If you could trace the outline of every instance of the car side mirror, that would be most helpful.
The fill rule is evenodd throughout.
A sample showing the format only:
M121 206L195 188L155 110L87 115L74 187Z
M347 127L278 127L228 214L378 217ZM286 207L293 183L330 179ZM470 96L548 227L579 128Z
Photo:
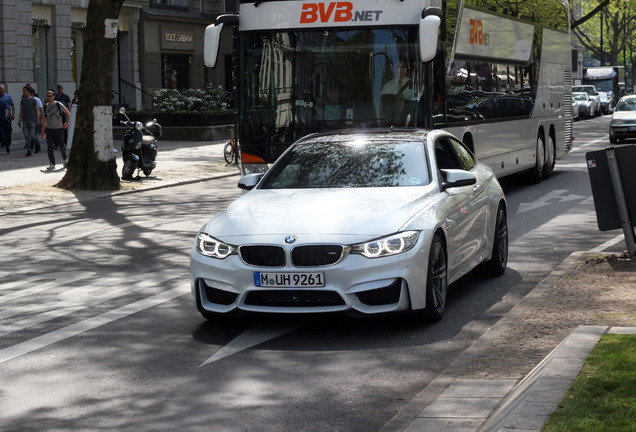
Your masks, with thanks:
M243 176L239 179L238 186L241 189L246 190L250 190L257 186L261 179L264 175L264 173L257 173L253 174L248 174Z
M472 173L467 171L456 169L441 169L440 171L442 175L443 181L442 186L442 190L446 190L450 188L460 187L473 185L477 183L476 176Z

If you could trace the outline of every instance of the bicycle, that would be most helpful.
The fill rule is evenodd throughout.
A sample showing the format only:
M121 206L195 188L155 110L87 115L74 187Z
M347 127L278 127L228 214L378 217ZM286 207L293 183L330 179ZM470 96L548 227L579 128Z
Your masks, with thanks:
M234 136L234 130L232 127L232 136L224 146L223 152L224 158L227 164L238 163L238 155L240 150L240 146L237 142Z

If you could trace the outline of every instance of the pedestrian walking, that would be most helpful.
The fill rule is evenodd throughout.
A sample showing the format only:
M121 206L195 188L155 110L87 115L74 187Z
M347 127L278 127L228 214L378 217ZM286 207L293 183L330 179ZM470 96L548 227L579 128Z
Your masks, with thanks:
M8 124L7 118L8 114L8 107L5 101L0 99L0 147L4 147L8 149L7 152L10 152L9 147L7 136L8 128L7 124Z
M37 142L36 132L36 128L40 121L40 112L36 102L32 93L30 93L35 91L25 86L23 88L23 98L20 103L20 112L18 122L18 127L21 127L25 138L27 151L26 156L31 156L34 149L34 142Z
M79 101L79 90L75 90L73 100L72 98L71 105L77 105Z
M7 144L5 147L8 154L10 151L11 140L12 130L12 122L15 118L15 106L13 98L7 93L6 93L4 85L0 85L0 101L3 101L8 107L7 122L5 123L7 130Z
M55 170L55 159L54 148L57 147L60 149L63 160L63 167L66 167L67 159L66 147L64 144L64 131L68 126L66 119L70 119L70 112L62 102L55 101L55 94L52 90L48 90L46 96L46 104L44 107L44 116L42 122L42 138L46 137L47 145L47 152L50 164L46 170Z
M57 83L57 93L55 96L55 101L63 103L66 107L70 113L71 107L71 100L68 95L64 93L64 87L61 83ZM64 145L67 146L68 138L68 127L64 131ZM63 116L63 121L67 123L71 117L67 118Z
M43 104L36 91L31 83L27 83L26 86L37 104L40 115L40 120L43 116ZM40 143L38 137L41 131L41 120L36 124L36 128L35 139L31 143L31 147L35 148L35 153L39 153L41 148Z

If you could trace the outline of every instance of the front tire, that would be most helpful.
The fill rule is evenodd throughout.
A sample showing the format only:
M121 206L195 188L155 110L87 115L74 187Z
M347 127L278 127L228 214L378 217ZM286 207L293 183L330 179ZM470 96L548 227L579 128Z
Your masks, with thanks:
M142 170L146 177L148 177L150 175L153 170L152 168L143 168Z
M131 179L135 169L135 166L132 160L129 159L124 162L124 165L122 169L122 179L129 180Z
M446 253L444 243L438 234L434 234L429 255L428 264L426 290L426 306L423 312L423 318L428 321L433 322L440 321L445 310L448 280L447 271Z

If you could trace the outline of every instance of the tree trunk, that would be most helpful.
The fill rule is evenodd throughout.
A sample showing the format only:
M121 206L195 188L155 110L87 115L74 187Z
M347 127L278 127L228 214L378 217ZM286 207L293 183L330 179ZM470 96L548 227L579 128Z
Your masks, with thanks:
M124 0L90 0L87 12L86 39L82 68L80 96L72 145L65 175L56 186L65 189L96 190L118 190L120 185L112 139L112 98L114 58L118 22L116 22Z

